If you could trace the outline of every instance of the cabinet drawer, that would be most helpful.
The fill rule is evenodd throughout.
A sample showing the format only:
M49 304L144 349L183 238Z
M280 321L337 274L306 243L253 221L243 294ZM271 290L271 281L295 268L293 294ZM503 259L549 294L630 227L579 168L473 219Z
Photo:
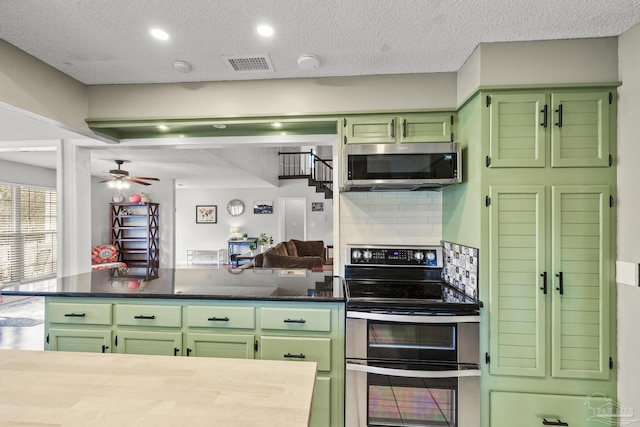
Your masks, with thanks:
M331 338L325 338L280 337L263 336L261 339L261 359L294 361L296 360L317 362L319 371L331 371Z
M123 326L143 326L166 327L181 327L182 323L180 306L148 305L130 305L118 304L116 307L116 324Z
M230 329L255 329L255 307L238 307L216 306L188 306L187 311L187 322L189 327L223 328Z
M511 427L515 425L523 427L539 427L545 425L559 425L573 427L580 427L585 425L598 424L604 423L613 426L611 417L606 415L618 410L616 404L600 394L596 396L577 396L502 392L491 392L490 409L491 427Z
M92 324L93 325L111 325L112 321L112 304L90 304L68 303L49 303L47 315L49 323L79 324L84 325Z
M331 332L331 309L297 309L275 308L261 308L261 329L293 331L308 331Z

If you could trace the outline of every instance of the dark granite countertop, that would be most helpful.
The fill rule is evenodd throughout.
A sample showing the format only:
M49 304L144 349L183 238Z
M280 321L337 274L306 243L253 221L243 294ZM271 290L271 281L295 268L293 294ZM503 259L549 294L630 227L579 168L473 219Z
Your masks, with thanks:
M233 270L198 268L186 268L182 269L160 269L157 277L148 279L118 274L111 270L100 270L73 276L20 285L13 285L0 288L0 294L7 295L56 296L74 297L204 299L308 301L340 302L344 300L340 279L333 276L331 271L318 272L309 270L258 269Z

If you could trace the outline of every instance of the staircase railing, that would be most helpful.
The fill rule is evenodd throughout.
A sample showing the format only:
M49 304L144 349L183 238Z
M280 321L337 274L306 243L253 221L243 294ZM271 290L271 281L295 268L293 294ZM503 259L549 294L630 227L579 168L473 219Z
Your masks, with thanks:
M283 179L306 178L310 180L310 185L313 185L322 190L325 190L332 194L333 190L333 169L331 159L323 159L318 156L312 151L306 151L304 152L279 152L280 159L279 166L279 178Z

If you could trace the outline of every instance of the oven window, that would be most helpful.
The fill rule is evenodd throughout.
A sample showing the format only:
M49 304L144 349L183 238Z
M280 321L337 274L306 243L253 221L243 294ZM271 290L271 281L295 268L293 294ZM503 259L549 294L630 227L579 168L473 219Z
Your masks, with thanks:
M368 374L368 426L456 426L456 385L449 380L429 380L414 378L391 377L374 374Z
M456 324L421 324L388 322L368 322L368 357L384 359L416 360L429 361L438 360L455 361L457 356L456 345Z

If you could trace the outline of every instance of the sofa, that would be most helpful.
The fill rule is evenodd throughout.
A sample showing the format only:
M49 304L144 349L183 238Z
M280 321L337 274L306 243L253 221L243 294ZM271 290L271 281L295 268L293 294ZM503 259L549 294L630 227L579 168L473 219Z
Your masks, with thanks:
M326 261L326 257L324 241L320 240L310 241L292 240L278 243L274 247L263 253L256 255L253 260L252 266L259 268L304 268L308 269L317 268L322 268Z

